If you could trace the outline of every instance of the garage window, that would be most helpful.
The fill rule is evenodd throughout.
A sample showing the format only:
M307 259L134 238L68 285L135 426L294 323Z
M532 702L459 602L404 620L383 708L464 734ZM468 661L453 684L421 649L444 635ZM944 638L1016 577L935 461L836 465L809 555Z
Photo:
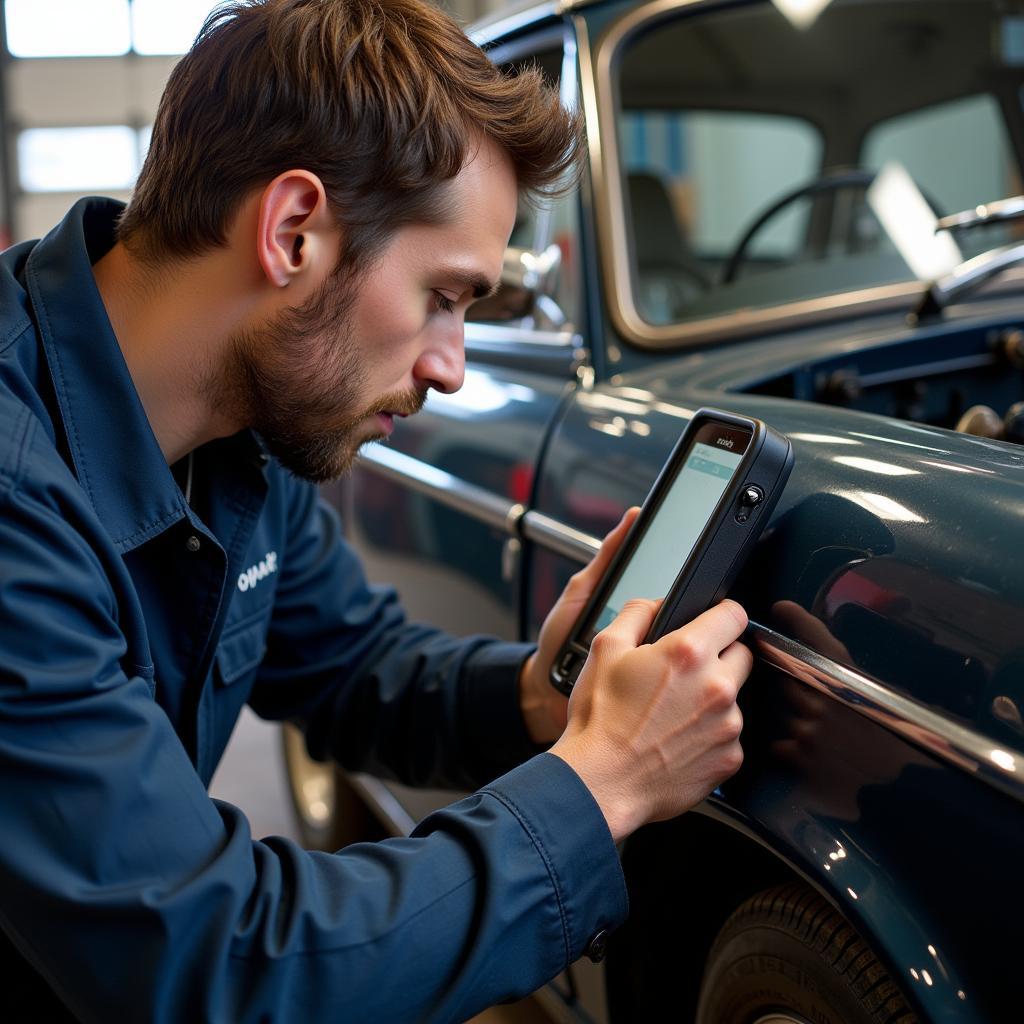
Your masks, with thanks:
M15 57L30 58L98 56L118 56L133 50L142 55L178 54L188 50L209 13L218 4L213 0L5 0L4 9L9 52Z
M132 186L139 169L139 134L129 126L112 126L27 129L18 136L19 185L25 192L48 192L128 189Z
M8 47L13 56L30 58L64 56L112 56L126 53L131 45L128 0L6 0L5 12Z

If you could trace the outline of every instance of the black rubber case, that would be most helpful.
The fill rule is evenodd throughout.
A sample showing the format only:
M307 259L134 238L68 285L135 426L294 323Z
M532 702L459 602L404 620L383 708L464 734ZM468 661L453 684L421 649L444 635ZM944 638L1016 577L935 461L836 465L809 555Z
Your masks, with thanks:
M608 569L578 619L551 670L552 685L569 695L589 652L589 626L597 611L603 608L685 460L700 430L710 423L751 432L743 457L665 598L645 641L650 642L686 623L724 598L769 519L793 466L793 452L789 440L759 420L708 408L698 410L678 441L655 482L639 514Z

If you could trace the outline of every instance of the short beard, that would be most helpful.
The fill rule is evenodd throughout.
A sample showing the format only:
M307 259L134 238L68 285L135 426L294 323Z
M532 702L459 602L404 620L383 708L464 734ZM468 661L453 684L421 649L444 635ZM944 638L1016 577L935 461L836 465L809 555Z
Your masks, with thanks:
M383 437L383 433L367 437L364 426L369 416L388 411L410 414L421 409L426 395L416 391L384 396L365 409L358 407L368 382L347 321L356 297L358 281L356 274L335 273L298 309L284 311L264 325L239 332L232 340L230 362L213 389L215 400L228 403L234 414L258 433L272 456L295 476L317 483L335 479L349 470L362 443Z

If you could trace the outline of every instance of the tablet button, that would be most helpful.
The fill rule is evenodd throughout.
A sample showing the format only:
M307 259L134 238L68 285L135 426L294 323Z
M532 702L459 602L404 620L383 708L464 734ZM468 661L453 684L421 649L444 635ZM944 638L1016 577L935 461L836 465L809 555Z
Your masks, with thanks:
M743 491L741 496L740 505L749 508L753 508L760 504L764 498L764 494L760 487L756 485L748 485Z
M742 491L739 498L739 506L735 517L738 523L747 523L753 511L764 499L764 493L760 487L750 483Z

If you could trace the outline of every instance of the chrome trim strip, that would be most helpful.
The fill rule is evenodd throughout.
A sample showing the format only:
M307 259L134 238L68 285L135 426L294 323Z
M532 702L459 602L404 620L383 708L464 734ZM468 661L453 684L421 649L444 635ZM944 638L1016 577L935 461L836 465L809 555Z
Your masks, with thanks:
M409 836L417 824L384 783L374 776L364 773L350 773L348 777L353 786L367 802L371 805L385 827L395 838Z
M764 659L789 675L862 714L938 757L972 774L1017 800L1024 800L1024 753L994 745L993 741L932 711L915 701L894 692L866 676L819 654L815 651L757 623L751 623L750 629L758 651Z
M590 143L591 173L594 181L602 273L611 318L617 330L632 343L647 349L679 348L746 336L767 329L774 330L838 319L864 311L910 310L926 288L918 281L899 282L765 307L742 308L728 314L668 325L650 325L638 312L633 294L624 198L615 124L615 82L613 71L619 48L630 34L656 19L687 8L714 5L714 0L661 0L632 11L611 26L592 52L584 18L575 16L583 102Z
M756 622L751 622L748 630L761 657L788 675L876 722L905 739L1020 801L1024 801L1024 752L994 745L992 740L941 715L911 699L894 692L874 680ZM520 536L564 557L583 563L589 561L601 545L599 540L535 510L527 511L521 506L401 453L374 444L363 451L359 464L514 536Z
M449 507L469 515L503 532L518 536L518 523L523 514L522 506L500 497L485 489L469 483L426 463L380 444L372 444L361 450L357 465L400 483Z
M565 525L537 511L527 511L523 517L521 524L521 532L523 537L567 558L585 562L589 561L601 546L597 539Z
M525 536L545 545L550 550L583 563L587 562L599 551L600 541L596 538L576 530L538 512L534 511L527 514L531 521L539 527L538 520L543 520L543 527L537 529L532 537L530 531L524 531Z
M579 335L571 331L551 331L527 329L512 325L504 326L466 321L464 334L466 343L513 343L554 348L568 348L581 345L582 341Z

